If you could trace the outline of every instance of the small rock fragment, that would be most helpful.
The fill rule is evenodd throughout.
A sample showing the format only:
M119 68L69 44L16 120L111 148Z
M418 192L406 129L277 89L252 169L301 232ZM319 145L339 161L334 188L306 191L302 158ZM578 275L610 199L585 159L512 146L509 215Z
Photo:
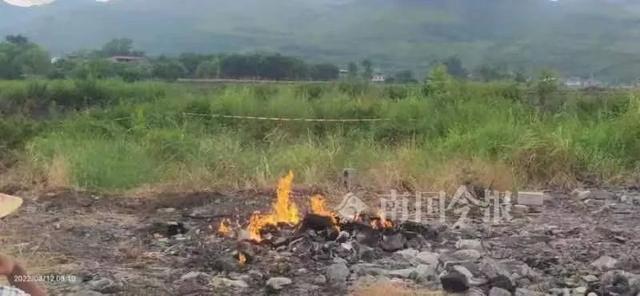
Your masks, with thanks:
M590 264L592 265L592 266L602 271L610 270L615 268L618 262L616 259L609 256L602 256Z
M343 263L337 263L330 265L326 270L326 277L328 282L332 284L338 284L336 285L344 284L346 281L350 273L349 268Z
M480 240L476 240L472 239L473 240L465 239L461 239L463 240L459 240L456 244L456 248L459 249L470 249L479 250L479 251L483 250L482 244Z
M452 271L440 277L440 281L443 289L447 292L452 293L461 293L467 291L470 287L466 276L461 273L456 271Z
M494 287L490 289L489 296L510 296L513 294L507 290L498 287Z
M294 282L290 279L285 277L272 277L266 282L267 288L273 291L277 291L281 290L286 286L291 284Z

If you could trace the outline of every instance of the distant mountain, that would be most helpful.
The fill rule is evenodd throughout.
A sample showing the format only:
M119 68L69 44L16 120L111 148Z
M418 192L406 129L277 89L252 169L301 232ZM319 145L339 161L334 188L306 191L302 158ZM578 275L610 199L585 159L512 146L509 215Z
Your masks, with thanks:
M612 81L630 81L640 78L640 2L629 0L336 0L113 0L107 3L84 0L59 0L50 5L28 8L13 7L0 1L0 34L23 34L42 44L57 55L80 49L95 48L114 37L129 37L135 40L139 48L153 54L174 54L187 51L201 52L276 51L318 61L327 61L342 64L369 58L379 67L388 71L407 69L424 72L433 61L458 54L470 69L482 63L504 63L513 68L536 69L548 66L557 69L566 75L589 76Z

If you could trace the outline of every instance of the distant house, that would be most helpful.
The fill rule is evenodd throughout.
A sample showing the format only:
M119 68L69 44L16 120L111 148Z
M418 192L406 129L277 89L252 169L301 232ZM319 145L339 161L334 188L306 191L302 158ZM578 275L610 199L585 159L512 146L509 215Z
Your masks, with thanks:
M135 63L140 62L144 60L144 57L136 56L113 56L109 58L109 60L115 63Z
M570 88L582 88L584 84L583 80L581 78L577 77L571 77L565 81L565 86L569 87Z
M339 77L340 79L344 79L348 77L349 75L349 71L346 69L340 69L339 72Z
M377 82L381 83L386 81L384 74L382 74L376 73L378 74L374 74L371 79L371 82Z

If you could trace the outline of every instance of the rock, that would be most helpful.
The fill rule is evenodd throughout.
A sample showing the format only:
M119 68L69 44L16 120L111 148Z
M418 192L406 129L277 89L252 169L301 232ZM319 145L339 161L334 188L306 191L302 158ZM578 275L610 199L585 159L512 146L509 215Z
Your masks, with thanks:
M510 296L512 295L510 291L498 287L494 287L490 289L489 296Z
M589 292L591 293L587 294L587 296L597 296L599 295L593 292Z
M543 296L544 294L540 292L530 290L522 288L518 288L517 290L516 288L515 296Z
M593 283L598 281L598 277L594 275L585 275L587 276L583 276L582 279L583 280L588 283Z
M380 243L380 247L385 251L390 252L394 252L403 249L406 243L406 239L402 233L394 233L396 234L387 235L383 236L382 242Z
M589 199L588 198L592 195L591 191L587 190L584 190L576 189L572 191L571 195L576 197L581 200Z
M477 286L481 285L486 284L486 280L480 278L476 278L472 272L466 267L461 265L457 265L452 267L452 269L457 272L464 275L467 279L467 283L468 282L470 286Z
M344 284L346 281L350 273L349 269L346 264L342 263L335 263L326 268L326 276L328 283L338 285Z
M482 289L477 287L472 287L472 288L468 290L465 294L465 296L486 296L486 295Z
M467 239L461 239L463 240L459 240L456 244L456 248L459 249L471 249L481 251L483 250L483 247L481 241L472 239L471 240Z
M198 272L192 271L180 277L179 281L183 281L194 280L201 278L206 278L207 280L210 276L207 274L202 272Z
M217 276L212 278L210 282L212 286L217 287L231 287L235 288L244 289L249 287L247 283L242 280L234 280L219 276Z
M610 270L615 268L618 262L616 259L609 256L602 256L590 264L592 266L602 271L605 271Z
M490 279L491 286L507 290L508 291L515 291L516 285L512 278L509 277L504 275L499 275Z
M415 256L418 262L424 264L430 265L434 267L438 266L440 255L436 253L425 251L419 253Z
M281 290L286 286L291 284L294 282L290 279L285 277L272 277L266 282L267 288L273 291L277 291Z
M112 280L107 278L101 278L90 281L87 283L90 289L94 291L107 294L111 294L116 293L122 291L123 287Z
M573 290L574 293L572 295L580 296L584 296L585 295L587 291L587 287L578 287Z
M470 288L469 283L466 276L458 271L453 271L440 276L440 280L443 290L450 293L461 293L466 291Z
M415 260L418 253L418 251L414 249L403 249L405 250L396 251L393 256L393 258L402 259L403 259L410 262Z
M323 275L319 275L312 280L313 284L319 285L323 285L326 284L327 280L325 276Z
M515 217L523 217L529 214L529 207L525 205L514 205L511 209L511 215Z
M612 270L607 272L602 276L601 283L601 291L603 295L634 295L640 292L640 275L638 275L620 270Z
M436 266L438 265L424 264L419 264L415 269L414 280L415 280L420 283L428 282L433 281L435 280L437 276L436 271Z
M79 291L72 294L68 294L68 296L103 296L107 294L105 294L90 290L86 290L82 291Z
M404 279L407 279L413 276L415 272L415 268L405 268L407 269L390 270L385 274L391 277L396 277Z
M542 192L518 192L517 197L517 203L521 205L534 206L542 206L544 201L544 193Z
M467 249L463 250L459 250L451 254L451 256L458 260L465 261L473 261L477 260L482 256L480 252L478 250L470 249Z

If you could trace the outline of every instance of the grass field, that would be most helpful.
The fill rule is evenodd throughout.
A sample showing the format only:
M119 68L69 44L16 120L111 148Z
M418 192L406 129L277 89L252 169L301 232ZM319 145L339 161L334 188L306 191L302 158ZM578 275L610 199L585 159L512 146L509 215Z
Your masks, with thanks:
M632 91L595 92L559 91L548 94L543 107L536 92L510 83L483 84L468 82L445 83L425 94L421 86L378 86L356 83L281 85L235 85L201 86L145 82L130 84L117 81L0 81L0 133L1 183L75 188L108 191L166 188L181 190L257 188L273 184L277 177L290 169L297 173L296 183L330 188L337 185L337 175L346 167L358 169L361 185L373 189L423 190L448 188L467 181L503 189L545 186L571 186L582 180L606 183L636 182L640 166L640 98ZM338 119L376 118L385 120L373 122L319 122L273 121L213 117L212 114L293 118Z

